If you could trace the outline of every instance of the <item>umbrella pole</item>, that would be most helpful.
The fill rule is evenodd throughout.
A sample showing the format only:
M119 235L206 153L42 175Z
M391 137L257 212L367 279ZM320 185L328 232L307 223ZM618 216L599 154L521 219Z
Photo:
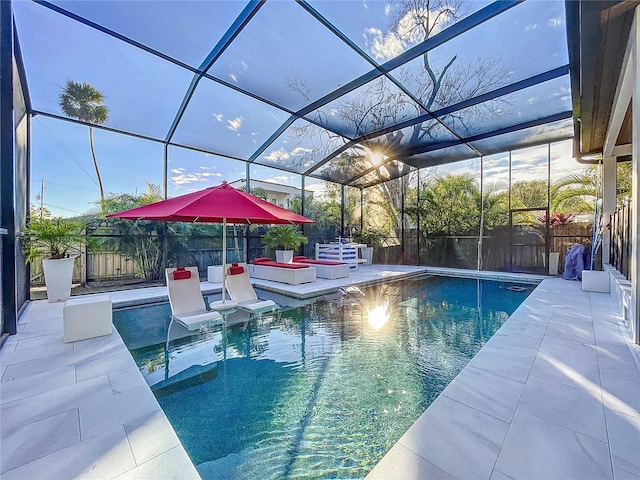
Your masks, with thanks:
M215 310L229 310L235 308L237 305L237 303L232 301L226 302L226 278L227 274L226 267L226 244L227 240L226 235L226 218L223 218L223 235L222 258L222 290L221 301L212 302L210 305L211 308Z
M226 300L226 246L227 242L226 233L226 218L223 218L223 230L222 261L222 300L222 304L224 304Z

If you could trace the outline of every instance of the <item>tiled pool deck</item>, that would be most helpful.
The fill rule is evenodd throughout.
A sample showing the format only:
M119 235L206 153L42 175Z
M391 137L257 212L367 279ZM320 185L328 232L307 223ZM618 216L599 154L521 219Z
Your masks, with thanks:
M608 294L581 291L579 282L546 278L366 478L373 479L477 478L494 480L519 479L611 479L640 480L640 348L630 343L610 305ZM62 304L37 301L29 305L18 323L19 334L9 338L0 352L0 478L5 479L171 479L200 478L116 331L109 336L65 344L62 339ZM424 272L424 268L371 266L352 273L347 281L353 284ZM110 293L115 305L166 297L166 287L158 287ZM315 283L285 289L301 299L347 282L319 280ZM273 290L283 285L256 280L256 284ZM203 291L219 290L219 285L202 283ZM301 301L282 297L283 302Z

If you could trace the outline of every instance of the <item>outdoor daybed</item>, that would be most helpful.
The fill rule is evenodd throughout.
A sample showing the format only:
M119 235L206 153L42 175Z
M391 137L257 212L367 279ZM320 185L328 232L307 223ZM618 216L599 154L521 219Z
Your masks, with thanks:
M316 269L305 264L290 263L292 264L275 262L267 258L259 258L254 260L250 268L249 273L251 277L261 279L284 283L292 285L315 282L316 278Z
M316 270L316 275L318 278L331 279L345 278L349 276L349 265L345 263L325 260L316 260L310 259L304 256L293 256L293 263L307 264L314 267Z

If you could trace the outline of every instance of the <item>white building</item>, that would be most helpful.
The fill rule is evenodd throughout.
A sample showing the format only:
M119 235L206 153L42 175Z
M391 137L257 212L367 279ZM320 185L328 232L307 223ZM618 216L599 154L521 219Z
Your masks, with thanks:
M302 189L292 186L265 181L252 179L250 182L250 190L261 188L268 194L266 200L277 205L287 209L290 209L295 198L301 198L302 194ZM240 179L229 183L232 186L237 189L246 190L246 179ZM307 197L312 196L313 192L307 190L305 193Z

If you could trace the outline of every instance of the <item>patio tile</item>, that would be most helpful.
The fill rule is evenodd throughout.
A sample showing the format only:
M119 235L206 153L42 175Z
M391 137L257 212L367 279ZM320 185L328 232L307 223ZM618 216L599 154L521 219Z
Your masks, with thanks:
M411 480L419 478L426 478L436 480L455 480L456 477L450 475L402 445L396 444L375 467L366 478L368 480L386 480L390 479L399 480Z
M640 374L626 379L622 379L611 376L602 376L602 387L604 402L605 406L615 411L640 418Z
M594 346L575 341L546 336L543 341L530 373L549 380L556 380L572 386L587 384L600 385L600 378L596 353Z
M508 337L497 339L495 335L472 359L468 365L492 373L499 375L524 383L529 375L537 352L536 348L528 348L513 346L508 344Z
M628 346L623 343L608 343L604 342L598 344L597 354L601 375L615 377L623 379L628 379L638 377L640 373L635 363Z
M99 405L99 401L108 401L112 394L108 380L106 376L72 384L7 403L3 403L0 407L0 413L1 417L0 430L3 434L9 430L19 428L21 424L27 424L73 409L82 409L86 405Z
M562 299L558 299L558 303L552 304L548 310L553 316L552 323L567 323L581 325L588 324L592 325L593 323L590 309L588 302L583 305L578 305L572 306Z
M569 318L561 318L555 317L548 327L546 331L547 336L591 344L595 344L595 338L593 324L580 319Z
M182 447L176 447L154 458L147 462L114 478L118 480L201 480L200 476Z
M609 322L603 321L594 323L594 332L597 343L624 343L625 339L620 326L616 318L616 322Z
M445 397L441 395L408 431L400 439L399 443L446 472L456 477L466 479L486 479L490 476L507 431L508 424L493 417Z
M49 357L61 354L72 352L74 349L72 344L59 343L30 348L24 348L17 351L15 349L5 349L4 345L0 351L0 362L5 366L36 359L41 359L48 360Z
M108 377L110 382L113 393L116 394L125 392L131 389L141 387L147 385L137 366L133 366L125 369L108 373Z
M54 316L56 317L44 318L35 320L34 318L24 323L24 329L22 332L24 336L29 336L35 333L41 334L44 333L55 333L63 331L63 316Z
M519 411L584 434L605 442L607 441L607 435L601 391L598 387L591 390L569 386L560 382L547 380L531 375L526 385L518 406Z
M128 369L135 366L135 362L128 351L122 351L122 352L102 357L101 355L95 356L88 362L78 365L76 369L78 381L86 380L86 379L110 373Z
M608 479L612 479L612 468L607 444L593 438L524 413L516 412L495 467L499 471L516 479Z
M83 437L96 435L105 429L117 424L124 424L160 409L156 400L148 386L144 385L118 394L103 397L97 397L94 402L84 402L80 411L80 418L81 430Z
M622 470L640 477L640 417L633 417L606 409L607 427L611 454L614 467L618 470Z
M50 391L67 385L74 384L76 380L75 370L75 366L66 366L45 372L6 382L0 383L0 397L3 403L9 402L41 393Z
M63 334L61 329L59 333L41 334L37 334L34 332L31 336L27 335L21 335L17 343L16 350L38 347L51 344L63 343Z
M534 352L539 348L542 338L540 337L535 337L513 333L505 334L498 332L487 341L486 345L514 355L525 357L535 356ZM507 324L510 323L508 319Z
M149 414L129 421L124 423L125 430L137 464L140 465L176 446L181 445L179 440L167 418L161 410L157 410Z
M514 479L495 469L494 470L489 480L514 480Z
M517 335L532 337L540 340L545 334L549 324L530 320L529 318L525 319L517 319L511 318L498 330L497 334L506 336Z
M524 388L525 384L496 374L491 373L469 366L456 376L453 382L440 394L506 422L510 422Z
M123 427L120 425L104 430L100 435L84 440L7 472L3 473L3 480L41 480L80 478L89 480L94 479L99 480L112 479L136 466Z
M9 365L6 371L2 378L2 382L11 381L18 379L27 377L49 371L56 368L61 368L80 364L91 361L99 360L101 356L99 351L93 351L79 352L62 350L57 353L49 356L44 362L41 357ZM46 348L53 349L54 345L50 345L40 348Z
M638 476L617 468L614 465L614 479L617 480L640 480L640 471Z
M3 433L2 444L2 455L0 455L0 474L42 457L80 441L80 431L77 409L72 409L19 427L13 430Z

